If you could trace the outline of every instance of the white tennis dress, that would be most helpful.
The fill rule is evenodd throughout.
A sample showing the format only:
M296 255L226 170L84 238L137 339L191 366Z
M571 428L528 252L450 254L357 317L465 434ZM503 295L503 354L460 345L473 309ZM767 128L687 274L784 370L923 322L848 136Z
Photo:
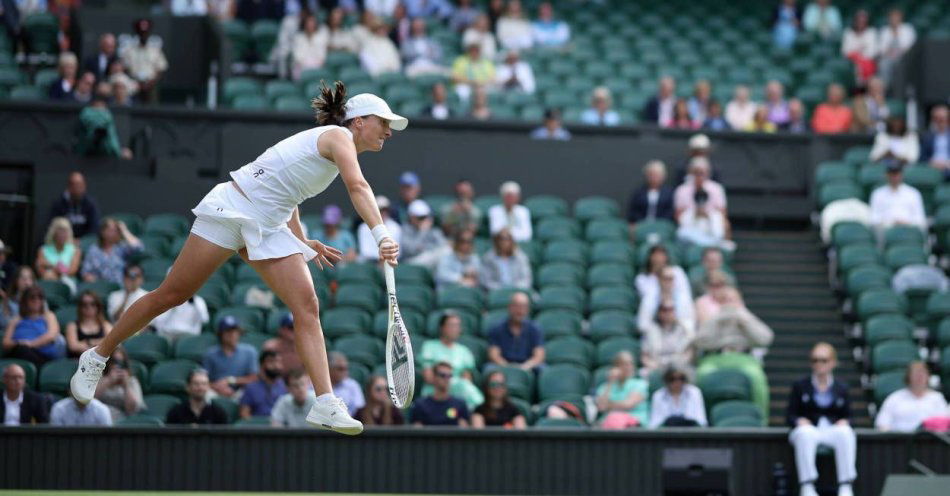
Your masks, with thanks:
M316 127L296 134L283 140L269 148L252 162L230 173L233 180L241 189L246 197L229 183L222 183L215 186L192 211L197 217L191 232L219 246L236 251L246 246L250 260L279 258L300 252L308 262L318 254L293 234L287 225L296 207L305 200L323 192L339 173L336 164L320 155L317 146L319 137L325 132L334 129L341 129L352 138L352 133L346 128L332 125Z

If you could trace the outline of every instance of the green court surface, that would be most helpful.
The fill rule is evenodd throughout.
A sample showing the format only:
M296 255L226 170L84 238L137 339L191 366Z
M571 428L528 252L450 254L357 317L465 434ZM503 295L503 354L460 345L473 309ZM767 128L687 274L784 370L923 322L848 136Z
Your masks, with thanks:
M0 496L302 496L306 495L315 496L401 496L395 493L334 493L270 492L213 492L191 491L184 492L180 491L88 491L56 490L0 490ZM440 496L438 495L427 495L431 496Z

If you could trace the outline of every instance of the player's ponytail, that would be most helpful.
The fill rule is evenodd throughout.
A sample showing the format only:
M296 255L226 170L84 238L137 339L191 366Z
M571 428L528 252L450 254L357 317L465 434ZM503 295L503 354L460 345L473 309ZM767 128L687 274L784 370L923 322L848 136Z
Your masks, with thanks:
M332 125L344 125L345 119L346 87L342 81L335 81L335 90L328 87L325 82L321 81L321 85L320 96L315 98L311 102L311 107L315 110L317 124L321 126Z

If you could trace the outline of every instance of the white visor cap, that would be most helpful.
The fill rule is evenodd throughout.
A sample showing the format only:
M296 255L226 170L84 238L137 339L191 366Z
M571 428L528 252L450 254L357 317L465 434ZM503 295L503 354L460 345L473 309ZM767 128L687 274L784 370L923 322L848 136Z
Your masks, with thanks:
M389 121L391 128L398 131L404 130L408 125L408 119L393 112L385 101L381 98L373 94L365 93L361 93L348 99L345 105L346 114L344 120L349 120L353 118L374 115Z

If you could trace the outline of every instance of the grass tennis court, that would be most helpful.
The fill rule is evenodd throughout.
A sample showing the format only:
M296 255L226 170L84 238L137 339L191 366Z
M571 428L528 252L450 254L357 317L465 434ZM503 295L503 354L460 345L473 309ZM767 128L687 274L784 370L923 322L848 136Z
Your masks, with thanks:
M84 491L62 490L0 490L0 496L284 496L299 496L303 495L322 496L385 496L400 496L395 493L313 493L291 492L235 492L173 491Z

